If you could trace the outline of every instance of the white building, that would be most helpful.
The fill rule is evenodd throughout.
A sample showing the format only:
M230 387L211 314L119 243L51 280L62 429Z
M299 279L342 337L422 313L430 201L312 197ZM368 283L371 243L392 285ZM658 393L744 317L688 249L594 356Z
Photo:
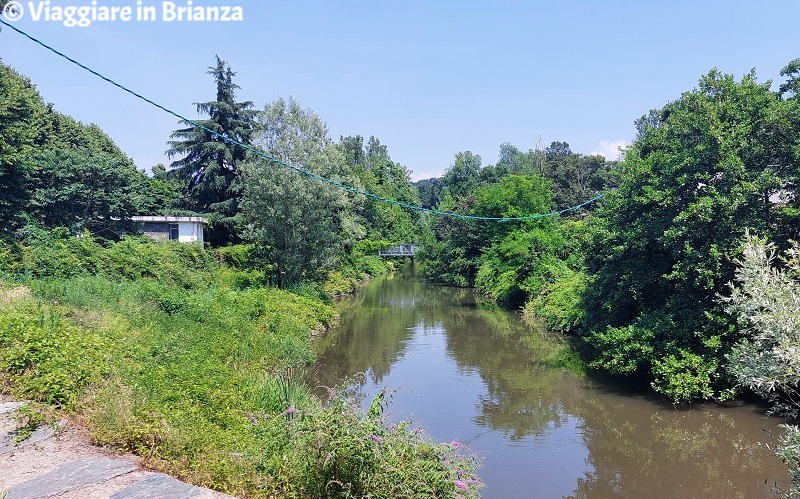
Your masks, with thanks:
M156 241L161 241L176 240L181 243L204 242L204 230L209 221L205 218L201 217L161 216L134 216L131 220L142 223L142 231L144 235L149 237Z

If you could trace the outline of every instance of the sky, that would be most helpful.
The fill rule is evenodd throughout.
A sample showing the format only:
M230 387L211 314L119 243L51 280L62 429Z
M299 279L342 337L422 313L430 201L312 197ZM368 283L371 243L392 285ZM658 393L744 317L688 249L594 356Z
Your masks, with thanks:
M699 78L713 68L740 77L755 68L759 81L781 82L780 69L800 55L800 0L774 1L550 1L340 0L336 1L162 0L20 0L22 16L14 25L86 65L190 119L200 118L193 103L214 100L216 89L208 70L218 54L236 73L239 100L252 100L258 108L280 97L291 97L317 113L328 125L331 137L375 135L387 147L391 158L410 169L414 180L442 175L460 150L480 154L485 166L497 161L500 143L509 142L523 150L545 147L554 141L567 141L575 153L600 153L610 160L618 159L618 148L633 141L635 120L653 108L659 108L695 87ZM171 132L179 127L176 118L126 94L6 28L0 32L0 60L33 80L44 99L58 110L84 122L99 124L142 169L171 161L164 155ZM65 22L52 19L59 7L130 7L132 20L96 21L85 27L67 27ZM243 21L169 21L171 7L188 7L241 7ZM137 21L137 6L154 8L156 20Z

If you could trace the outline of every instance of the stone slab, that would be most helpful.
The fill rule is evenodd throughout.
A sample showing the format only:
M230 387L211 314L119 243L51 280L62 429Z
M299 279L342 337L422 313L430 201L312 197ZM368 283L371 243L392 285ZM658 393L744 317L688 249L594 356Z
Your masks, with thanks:
M3 403L0 403L0 414L3 414L11 412L25 405L25 403L21 402L7 402Z
M205 490L196 486L190 485L164 474L153 474L133 484L111 496L111 499L178 499L194 497L204 494Z
M127 473L133 472L136 468L130 461L115 459L100 456L75 460L64 464L36 478L14 486L8 492L7 499L28 499L52 497L82 486L98 484Z
M18 430L12 426L4 425L0 425L0 456L13 451L42 441L53 436L56 432L56 430L64 428L67 424L65 420L61 420L57 427L46 425L42 425L32 432L28 438L15 445Z
M55 434L56 429L49 425L41 425L34 431L31 434L28 438L23 441L19 443L18 447L22 447L34 444L41 441L51 437Z

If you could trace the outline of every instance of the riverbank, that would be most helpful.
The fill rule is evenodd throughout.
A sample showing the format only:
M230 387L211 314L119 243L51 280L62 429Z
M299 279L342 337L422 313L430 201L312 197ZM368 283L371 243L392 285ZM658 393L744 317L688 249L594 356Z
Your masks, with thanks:
M780 497L773 488L787 489L786 467L770 449L780 433L780 418L765 418L764 407L737 402L697 404L679 409L625 383L614 383L554 366L551 361L563 344L562 336L528 325L518 313L510 312L477 297L472 290L430 284L410 273L398 273L375 280L349 300L340 304L341 318L332 336L321 347L312 373L315 385L330 385L349 380L368 406L370 398L387 387L394 392L389 417L399 421L410 417L436 440L462 443L481 458L480 476L485 485L480 494L486 499L514 497L574 497L603 499L614 496L659 498L700 497L727 499L731 497Z
M186 484L166 475L146 470L136 455L115 453L107 449L93 445L88 431L82 427L77 419L63 419L51 425L43 424L26 436L19 431L20 427L25 428L25 403L14 401L0 395L0 468L3 472L0 476L0 496L7 492L8 498L25 497L29 498L55 496L62 498L89 499L155 497L166 499L192 497L199 499L231 499L228 495Z
M88 239L55 238L35 245L6 249L1 265L7 280L0 297L0 377L4 394L37 402L32 407L43 421L52 413L72 415L85 423L93 441L107 448L137 454L145 467L170 474L187 482L242 497L322 497L336 494L383 497L422 494L459 497L475 495L475 485L461 489L463 473L473 473L475 462L446 445L438 445L407 427L385 424L381 398L370 412L363 412L333 388L325 399L312 396L300 381L300 371L313 360L311 334L336 322L337 312L313 289L280 290L259 284L257 270L223 263L228 258L192 245L156 244L131 238L104 247Z

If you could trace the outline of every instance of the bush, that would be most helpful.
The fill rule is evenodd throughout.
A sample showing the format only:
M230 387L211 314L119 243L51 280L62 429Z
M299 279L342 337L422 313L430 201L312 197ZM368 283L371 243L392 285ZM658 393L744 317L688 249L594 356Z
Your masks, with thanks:
M19 247L25 274L13 276L29 284L30 288L0 289L0 390L82 413L95 441L103 445L140 454L147 466L220 491L252 497L406 496L465 497L476 495L475 459L460 456L455 445L435 445L405 423L393 424L382 418L380 403L367 415L341 394L326 401L319 400L303 385L300 370L313 360L311 337L334 323L337 313L316 283L301 283L291 291L259 286L251 269L230 267L198 245L160 245L134 238L103 246L91 240L42 233L32 245ZM362 275L354 266L344 270L343 276Z
M727 304L728 311L736 316L745 337L733 347L727 358L729 362L728 371L734 378L739 386L748 388L772 403L772 411L793 417L800 415L800 318L797 311L800 300L800 246L794 242L780 261L784 267L778 267L776 247L747 233L743 246L743 258L737 261L736 284L731 286L731 295L721 300Z
M582 305L583 293L586 288L586 276L584 272L565 269L561 277L557 279L553 283L543 286L538 294L525 305L524 313L528 316L535 316L540 317L550 330L566 333L574 330L581 322L585 316Z
M284 456L282 460L266 460L258 465L266 469L277 468L269 474L287 479L283 493L288 497L477 497L481 484L475 474L477 464L474 455L464 455L461 443L433 444L407 420L394 424L385 418L383 412L390 394L383 390L374 401L369 411L365 413L344 395L332 390L329 401L315 403L305 410L287 411L277 420L280 424L275 428L276 418L254 421L255 429L281 450L276 454ZM259 449L251 449L253 456L263 455Z
M800 428L795 425L782 425L784 432L781 437L775 453L788 465L790 481L788 489L784 491L787 498L791 498L800 497Z
M67 310L62 307L43 306L26 297L14 307L0 309L0 377L3 381L0 385L10 386L13 396L49 403L72 410L86 387L100 380L108 371L107 352L113 344L99 332L85 330L73 324L65 315Z

